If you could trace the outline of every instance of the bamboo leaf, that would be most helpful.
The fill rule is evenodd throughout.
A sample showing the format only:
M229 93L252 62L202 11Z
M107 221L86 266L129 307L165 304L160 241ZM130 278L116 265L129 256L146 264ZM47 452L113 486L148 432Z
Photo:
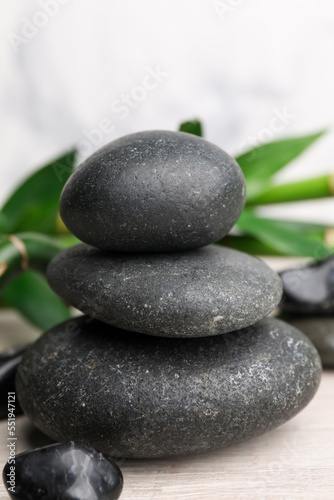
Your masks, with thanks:
M260 241L253 236L243 235L233 235L229 234L219 241L218 240L217 244L224 246L250 254L255 255L260 255L283 256L285 253L280 252L273 247L266 244Z
M4 214L0 211L0 234L4 234L6 232L6 228L8 225L7 219L6 218Z
M3 232L10 233L25 231L34 231L52 234L56 233L56 219L59 207L59 198L64 185L74 169L75 155L75 151L71 151L42 168L36 172L22 183L5 204L2 210L2 214L0 220Z
M16 309L28 320L42 330L46 330L59 323L71 317L69 309L64 303L50 288L47 283L45 278L41 274L31 271L27 271L8 285L3 294L4 299L8 305Z
M333 229L327 225L323 224L312 223L301 221L286 220L276 219L270 219L274 225L290 230L292 232L296 232L309 235L312 234L319 234L324 235L327 231Z
M334 253L333 249L324 244L320 239L316 239L300 233L293 231L278 224L273 220L260 218L250 211L245 210L237 222L237 227L244 233L256 237L259 241L276 249L285 255L311 257L315 259L320 259Z
M286 220L276 220L269 220L273 225L288 230L292 233L296 232L321 242L328 246L334 250L334 228L329 227L326 225L303 222ZM254 236L235 234L229 234L216 243L254 255L271 255L282 256L286 254L278 250L275 246L271 246L258 239Z
M79 244L82 243L80 240L71 234L67 234L69 235L62 235L57 237L57 239L61 245L63 249L69 248L71 247Z
M253 199L264 191L270 187L272 176L297 157L319 138L324 134L324 130L320 132L302 137L292 138L276 141L259 146L237 157L236 160L242 169L246 180L248 196L249 200Z
M184 122L180 125L179 130L180 131L203 137L202 125L200 121L198 120L192 120L194 121L190 121Z

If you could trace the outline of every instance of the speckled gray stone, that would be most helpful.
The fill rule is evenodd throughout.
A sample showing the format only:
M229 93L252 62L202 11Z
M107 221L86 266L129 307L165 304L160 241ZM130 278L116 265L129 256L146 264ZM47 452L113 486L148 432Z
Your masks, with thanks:
M87 444L109 455L119 457L154 457L201 452L224 447L252 437L274 428L294 416L310 401L318 386L321 374L321 366L318 354L311 342L300 332L291 326L275 319L266 319L247 329L220 336L197 339L171 339L147 336L119 330L86 317L81 317L57 326L42 336L24 356L17 373L16 386L21 406L28 417L45 433L57 441L75 440Z
M199 137L181 132L161 131L146 131L123 137L107 145L88 158L70 178L63 191L60 202L61 217L69 230L81 240L96 247L117 251L142 252L180 250L199 247L217 241L227 234L240 215L244 205L246 193L244 177L238 164L223 150Z
M221 334L251 325L269 314L280 301L282 290L281 281L277 274L259 259L237 251L216 245L212 245L199 249L181 252L158 254L144 254L110 253L82 244L66 250L56 256L49 266L47 274L49 283L55 292L81 311L109 324L128 330L153 335L172 337L197 337Z
M317 349L321 358L323 365L326 367L334 368L334 318L307 317L303 318L299 317L291 318L287 317L286 320L307 335L310 340L311 340Z

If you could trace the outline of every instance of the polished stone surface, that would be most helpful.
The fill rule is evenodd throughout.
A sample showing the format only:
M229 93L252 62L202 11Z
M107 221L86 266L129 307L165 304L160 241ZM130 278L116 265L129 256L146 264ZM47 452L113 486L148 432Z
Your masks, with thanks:
M120 496L123 486L123 478L119 467L108 457L87 446L72 442L68 442L49 446L18 454L15 459L15 464L7 463L3 472L3 480L8 489L11 498L21 500L116 500ZM9 482L14 478L15 487ZM11 471L10 467L15 467L15 471Z
M308 317L303 318L301 317L286 317L286 321L288 322L303 332L313 343L317 349L321 358L324 367L329 368L334 368L334 318Z
M314 262L307 266L286 270L280 273L283 284L284 293L280 308L285 312L301 315L334 315L334 255L330 257Z
M8 419L8 392L15 393L15 379L16 369L22 358L22 354L26 351L27 345L23 345L10 348L0 353L0 419ZM23 413L17 400L14 395L15 401L12 396L10 400L11 406L11 410L13 410L15 415ZM13 407L14 404L15 410Z
M105 146L85 161L71 177L64 188L60 202L61 217L69 230L81 240L96 247L116 251L145 252L181 250L199 247L217 241L227 234L239 217L244 206L246 194L244 177L238 164L223 150L199 137L186 133L166 131L147 131L123 137Z
M265 317L274 309L281 299L282 285L278 275L261 260L241 252L216 245L211 245L197 250L159 254L146 254L108 253L82 244L62 252L50 263L47 274L49 283L55 292L78 309L100 320L123 329L157 336L178 337L197 337L221 334L248 326Z
M287 324L274 319L265 319L254 326L225 335L196 339L173 339L146 336L120 330L84 316L59 325L43 335L25 354L17 375L17 390L21 404L27 416L45 433L56 440L79 440L113 456L141 458L196 453L222 448L261 434L283 423L298 413L312 398L319 384L321 373L320 359L312 343L299 331Z

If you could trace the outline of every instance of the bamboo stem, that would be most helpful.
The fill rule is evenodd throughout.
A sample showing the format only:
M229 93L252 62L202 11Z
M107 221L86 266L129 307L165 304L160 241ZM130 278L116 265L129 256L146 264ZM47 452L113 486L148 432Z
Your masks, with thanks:
M13 235L4 235L0 240L0 291L4 289L9 282L29 268L41 272L45 272L48 264L52 258L64 248L62 244L59 240L37 233L20 233Z
M247 202L247 206L254 205L261 205L278 203L300 201L329 197L334 196L334 175L327 175L319 177L291 183L271 187L271 188Z

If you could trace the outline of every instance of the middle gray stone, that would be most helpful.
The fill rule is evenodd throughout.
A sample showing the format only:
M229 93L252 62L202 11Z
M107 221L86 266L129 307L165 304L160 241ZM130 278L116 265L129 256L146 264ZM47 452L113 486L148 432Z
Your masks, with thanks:
M199 249L181 252L154 254L138 254L112 253L96 249L85 244L81 244L59 253L51 262L48 269L48 281L54 291L76 308L102 321L123 329L156 336L173 337L200 337L217 335L243 328L253 324L268 315L280 302L282 291L281 281L277 274L259 259L235 250L216 245L212 245Z

